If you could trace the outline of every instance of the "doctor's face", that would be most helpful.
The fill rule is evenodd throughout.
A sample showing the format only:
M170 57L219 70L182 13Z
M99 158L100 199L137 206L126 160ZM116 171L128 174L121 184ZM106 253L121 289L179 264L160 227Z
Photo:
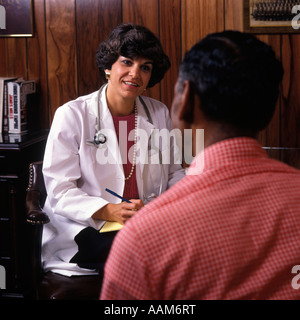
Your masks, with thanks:
M113 64L111 70L104 70L110 72L110 79L108 85L113 89L114 93L120 95L124 98L128 98L135 99L139 95L141 95L146 88L148 84L151 77L153 66L152 61L148 59L142 58L131 59L123 56L119 56L118 60Z

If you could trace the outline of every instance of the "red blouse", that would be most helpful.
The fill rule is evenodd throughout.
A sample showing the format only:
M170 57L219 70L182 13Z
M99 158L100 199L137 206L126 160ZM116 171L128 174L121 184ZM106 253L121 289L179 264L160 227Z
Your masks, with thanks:
M135 129L135 114L133 113L127 116L113 116L113 119L118 141L122 159L123 164L123 168L125 177L129 176L132 166L132 157L134 141L133 140L133 132L131 135L130 140L128 140L129 135L131 131ZM138 199L139 197L137 185L136 180L136 168L134 168L133 174L129 180L125 180L125 184L124 188L123 197L127 199ZM126 141L122 135L124 131L124 123L127 130L127 134ZM122 122L122 126L121 137L119 137L120 122ZM128 153L131 148L131 154ZM127 141L127 149L126 147L126 143Z

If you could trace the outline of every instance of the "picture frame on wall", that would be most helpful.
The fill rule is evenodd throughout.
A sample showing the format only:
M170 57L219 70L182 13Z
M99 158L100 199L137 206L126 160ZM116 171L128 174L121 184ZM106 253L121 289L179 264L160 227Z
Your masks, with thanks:
M244 31L254 33L300 33L300 0L244 0Z
M0 37L32 37L34 32L33 31L33 0L0 0Z

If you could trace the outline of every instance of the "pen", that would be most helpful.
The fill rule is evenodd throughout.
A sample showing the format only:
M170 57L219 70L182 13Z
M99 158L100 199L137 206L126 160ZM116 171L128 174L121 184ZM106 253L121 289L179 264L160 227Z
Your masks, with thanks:
M113 191L107 188L104 190L119 198L124 201L128 203L130 203L132 202L128 200L119 195Z

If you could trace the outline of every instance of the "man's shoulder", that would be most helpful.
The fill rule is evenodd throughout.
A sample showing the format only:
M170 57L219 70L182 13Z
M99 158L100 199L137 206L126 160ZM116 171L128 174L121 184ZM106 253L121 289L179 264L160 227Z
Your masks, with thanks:
M160 224L175 219L178 214L179 214L180 210L178 210L182 204L182 203L186 201L190 194L188 190L190 177L184 177L173 186L157 198L153 200L142 208L136 216L131 219L134 224L139 228L144 224L149 226Z

